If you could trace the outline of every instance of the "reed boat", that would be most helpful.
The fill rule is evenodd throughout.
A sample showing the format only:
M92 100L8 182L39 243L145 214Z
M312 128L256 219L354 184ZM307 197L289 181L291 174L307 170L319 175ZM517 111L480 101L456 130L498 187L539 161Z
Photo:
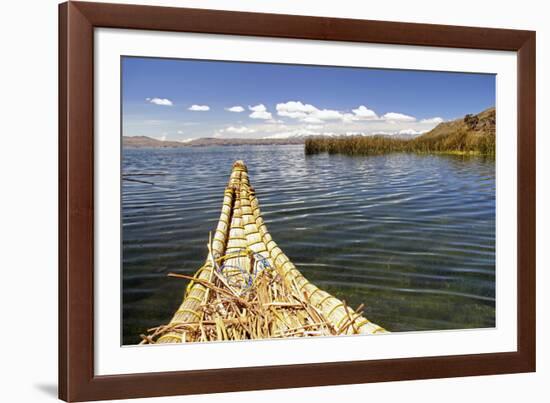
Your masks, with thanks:
M353 309L341 300L309 282L276 244L264 223L254 188L250 185L247 167L243 161L236 161L233 166L229 181L225 190L221 214L214 234L209 237L207 258L193 277L174 273L168 275L189 280L184 296L183 301L168 324L149 329L147 334L142 335L142 344L196 342L231 340L385 333L386 330L364 317L361 307Z

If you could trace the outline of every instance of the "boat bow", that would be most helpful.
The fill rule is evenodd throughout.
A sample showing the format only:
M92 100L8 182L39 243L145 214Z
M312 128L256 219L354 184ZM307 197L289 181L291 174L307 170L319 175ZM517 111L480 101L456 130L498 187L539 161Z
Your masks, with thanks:
M272 238L262 217L257 197L250 183L247 168L243 161L235 161L225 193L221 212L215 232L209 239L207 257L203 265L190 280L182 303L173 316L169 324L150 329L149 334L143 337L143 343L173 343L203 341L341 335L383 333L384 329L365 318L360 309L354 310L341 300L314 285L305 278ZM174 277L188 277L173 273Z

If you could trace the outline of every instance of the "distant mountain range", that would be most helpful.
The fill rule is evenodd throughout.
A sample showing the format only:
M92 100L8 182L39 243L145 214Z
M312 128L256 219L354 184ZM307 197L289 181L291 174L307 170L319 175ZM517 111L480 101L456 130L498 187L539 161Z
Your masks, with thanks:
M281 139L257 139L235 138L199 138L185 142L173 141L164 141L145 136L123 136L123 146L127 148L176 148L189 147L212 146L248 145L282 145L303 144L306 139L303 137L297 137Z
M189 147L222 146L249 145L289 145L304 144L306 139L310 137L325 137L321 135L317 136L310 135L308 136L296 136L285 138L266 138L262 139L232 138L199 138L184 142L178 141L160 140L146 136L123 136L123 147L128 148L178 148ZM381 134L377 136L389 137L403 139L413 138L418 135L408 134L399 134L393 135Z

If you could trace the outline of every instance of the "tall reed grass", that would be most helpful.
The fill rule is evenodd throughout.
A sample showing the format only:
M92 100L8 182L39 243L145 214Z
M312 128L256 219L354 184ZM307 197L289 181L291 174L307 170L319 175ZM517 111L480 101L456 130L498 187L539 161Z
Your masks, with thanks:
M309 155L321 153L355 155L376 155L397 152L432 153L467 154L473 154L495 156L495 133L490 133L479 135L473 135L465 131L460 131L450 135L429 137L423 136L412 139L399 139L386 136L368 136L312 137L305 140L305 154Z

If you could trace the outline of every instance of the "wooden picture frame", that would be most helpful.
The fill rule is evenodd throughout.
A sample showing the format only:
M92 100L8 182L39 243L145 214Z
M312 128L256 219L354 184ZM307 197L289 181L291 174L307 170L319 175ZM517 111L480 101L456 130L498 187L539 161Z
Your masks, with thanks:
M527 372L535 370L535 32L526 31L313 17L129 5L68 2L59 6L59 398L68 401L114 399L328 385ZM518 217L518 263L517 270L518 288L517 335L519 349L515 352L276 366L271 366L107 376L94 375L94 52L94 29L98 27L304 39L512 51L517 52L518 66L517 142L518 146Z

